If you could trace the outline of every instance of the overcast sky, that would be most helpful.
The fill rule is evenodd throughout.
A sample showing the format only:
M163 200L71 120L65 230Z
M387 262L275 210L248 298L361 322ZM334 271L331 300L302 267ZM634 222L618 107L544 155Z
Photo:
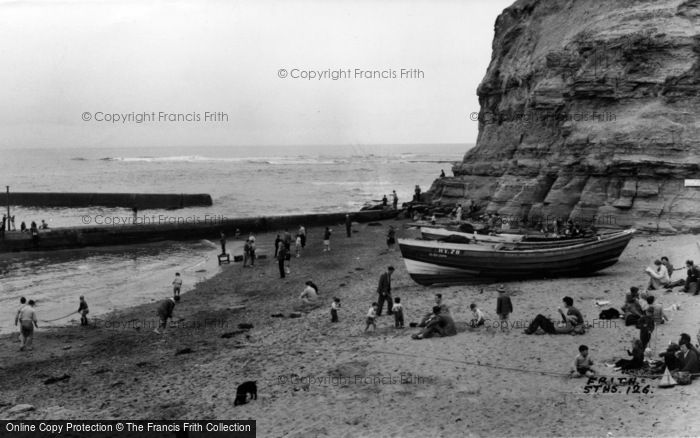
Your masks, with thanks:
M478 126L468 118L470 113L479 110L476 91L490 60L495 17L513 0L351 1L347 0L225 1L199 0L177 1L39 1L0 2L0 147L74 147L244 145L443 143L474 143ZM113 113L132 117L124 123L108 121ZM324 72L332 77L305 79L308 71ZM367 70L386 76L365 78ZM145 114L156 117L136 123ZM212 121L204 120L207 112L214 113ZM179 114L181 121L168 121Z

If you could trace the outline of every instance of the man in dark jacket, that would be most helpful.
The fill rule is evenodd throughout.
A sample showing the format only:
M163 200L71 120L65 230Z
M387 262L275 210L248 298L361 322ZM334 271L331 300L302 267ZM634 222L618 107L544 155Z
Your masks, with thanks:
M172 318L172 314L176 303L180 298L179 296L175 296L161 302L157 310L157 313L160 319L160 326L153 331L156 333L161 335L161 331L158 329L165 330L168 319Z
M383 307L383 304L386 300L387 306L387 315L393 315L392 309L391 284L391 276L395 270L393 266L389 266L386 272L382 273L380 277L377 291L378 295L378 309L377 316L381 316Z
M681 364L680 371L690 372L688 373L695 374L700 373L700 363L695 349L691 349L689 342L685 342L680 345L680 352L679 357Z

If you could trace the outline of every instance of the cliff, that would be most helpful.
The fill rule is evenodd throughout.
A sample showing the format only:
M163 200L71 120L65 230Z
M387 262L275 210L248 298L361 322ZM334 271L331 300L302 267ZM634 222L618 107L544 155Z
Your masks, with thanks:
M700 187L684 187L684 179L700 179L700 0L518 0L496 20L491 63L477 91L481 108L478 118L479 130L476 146L465 154L462 162L453 166L454 177L436 180L428 193L435 204L474 203L490 212L531 219L560 217L587 220L614 227L632 226L645 230L664 232L700 231Z

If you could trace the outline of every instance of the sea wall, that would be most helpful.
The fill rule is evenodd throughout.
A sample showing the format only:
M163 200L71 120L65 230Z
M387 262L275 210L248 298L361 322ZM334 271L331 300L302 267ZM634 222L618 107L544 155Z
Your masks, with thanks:
M600 219L605 226L632 227L653 232L677 232L700 231L700 188L684 186L684 179L700 179L700 0L518 0L496 19L491 62L478 91L480 112L464 123L479 123L477 142L453 168L454 177L436 180L427 195L438 204L474 203L486 211L517 217Z
M156 209L174 209L197 206L212 206L212 197L208 194L159 194L137 193L74 193L58 192L54 193L48 192L9 192L9 204L16 206L49 207L64 207L73 208L99 206L106 207L114 207L135 208L139 210ZM8 195L0 193L0 204L7 204Z
M344 225L346 214L349 214L352 221L367 222L393 218L400 212L396 210L381 210L346 213L314 214L226 219L204 223L188 224L161 224L79 227L70 227L41 230L38 240L34 242L28 233L14 232L6 232L4 240L0 240L0 252L38 251L99 246L141 244L169 240L182 241L186 240L207 239L218 242L221 231L229 238L233 238L237 229L243 236L252 233L288 230L293 233L302 225L306 227L331 226ZM335 229L336 235L342 235L345 229Z

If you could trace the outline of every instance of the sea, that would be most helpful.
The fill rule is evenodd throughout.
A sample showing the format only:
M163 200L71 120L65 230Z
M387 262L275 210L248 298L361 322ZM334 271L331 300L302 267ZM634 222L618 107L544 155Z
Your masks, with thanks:
M61 148L0 150L0 187L9 186L12 192L209 193L213 200L213 206L168 210L145 210L137 212L137 220L159 222L312 213L356 211L365 205L378 202L395 189L400 203L410 200L416 184L426 191L443 170L450 176L452 167L473 144L413 144L409 145L341 145L170 148ZM55 251L0 254L0 334L15 330L14 317L21 296L35 300L40 328L72 324L80 318L75 313L81 295L86 297L92 318L115 310L170 297L175 272L181 272L184 292L219 272L217 260L218 242L199 240L188 242L168 242ZM126 208L33 208L10 206L16 224L46 221L50 228L92 225L108 227L133 220L133 212ZM6 207L0 192L0 205L4 214Z

